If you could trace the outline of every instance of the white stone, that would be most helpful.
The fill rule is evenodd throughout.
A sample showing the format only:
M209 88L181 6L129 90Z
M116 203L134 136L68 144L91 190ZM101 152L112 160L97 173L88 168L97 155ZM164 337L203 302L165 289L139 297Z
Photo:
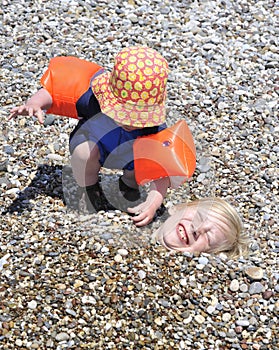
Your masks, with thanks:
M139 270L138 273L140 279L144 279L146 276L146 272L142 270Z
M180 282L181 287L182 286L186 286L187 284L187 279L183 278L185 279L181 279Z
M125 249L122 248L117 251L119 255L120 254L121 256L125 256L128 255L128 251Z
M84 295L82 298L82 303L85 304L96 304L96 299L92 296L88 295Z
M204 316L200 315L196 315L194 318L197 323L202 324L206 321L205 320Z
M28 308L33 310L37 308L37 302L35 300L31 300L27 305L28 305Z
M234 279L233 279L230 284L230 285L229 289L234 292L238 291L239 289L239 284L238 280Z
M120 254L116 254L114 258L115 261L118 262L122 262L122 260L123 260L121 255Z

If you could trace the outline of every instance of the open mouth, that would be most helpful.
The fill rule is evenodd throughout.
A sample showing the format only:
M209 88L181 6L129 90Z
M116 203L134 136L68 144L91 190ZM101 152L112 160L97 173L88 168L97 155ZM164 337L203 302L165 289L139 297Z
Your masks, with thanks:
M181 240L185 242L185 244L189 245L189 240L186 229L185 228L182 224L179 223L177 226L177 234L180 239Z

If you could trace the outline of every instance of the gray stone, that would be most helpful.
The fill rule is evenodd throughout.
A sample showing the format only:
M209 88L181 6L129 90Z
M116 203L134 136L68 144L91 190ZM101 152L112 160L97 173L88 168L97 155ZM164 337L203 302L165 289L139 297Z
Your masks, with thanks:
M259 282L254 282L250 285L249 290L249 294L251 295L255 294L259 294L263 292L264 288L264 286Z

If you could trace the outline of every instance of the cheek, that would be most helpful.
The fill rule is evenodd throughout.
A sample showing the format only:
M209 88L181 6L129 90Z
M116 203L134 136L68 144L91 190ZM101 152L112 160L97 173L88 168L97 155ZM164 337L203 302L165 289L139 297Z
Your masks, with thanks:
M173 229L174 225L169 222L166 221L162 226L158 229L157 234L156 236L158 241L163 245L169 244L169 241L171 241L171 237L173 236Z
M178 219L176 216L173 216L169 217L161 227L162 229L165 233L175 231L176 229L176 227L179 221L179 217Z
M175 231L170 229L168 230L164 230L163 237L164 240L167 244L177 240L177 236Z
M209 247L207 239L205 237L201 237L195 242L194 243L191 248L194 250L192 251L199 252L204 252L208 251L210 247Z

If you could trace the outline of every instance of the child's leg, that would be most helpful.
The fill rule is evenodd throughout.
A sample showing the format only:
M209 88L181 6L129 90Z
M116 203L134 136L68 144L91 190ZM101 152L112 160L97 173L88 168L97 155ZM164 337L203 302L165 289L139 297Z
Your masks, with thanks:
M129 201L134 202L140 199L141 195L140 194L139 188L136 182L135 177L134 170L126 170L125 168L123 176L120 177L119 182L119 187L120 191L125 199Z
M125 169L122 177L121 177L123 182L128 186L135 189L138 189L138 186L135 179L135 175L134 170L129 170Z
M99 161L100 156L98 147L95 143L91 141L87 141L79 145L75 148L71 157L71 163L74 177L76 181L79 186L84 187L96 184L98 181L98 174L101 167Z
M94 142L90 141L86 141L76 147L72 153L71 162L74 177L77 183L80 187L84 189L85 193L85 201L89 212L93 212L103 210L114 210L115 208L109 202L105 196L103 191L98 181L98 176L100 168L101 167L99 161L100 155L99 150L97 146Z

